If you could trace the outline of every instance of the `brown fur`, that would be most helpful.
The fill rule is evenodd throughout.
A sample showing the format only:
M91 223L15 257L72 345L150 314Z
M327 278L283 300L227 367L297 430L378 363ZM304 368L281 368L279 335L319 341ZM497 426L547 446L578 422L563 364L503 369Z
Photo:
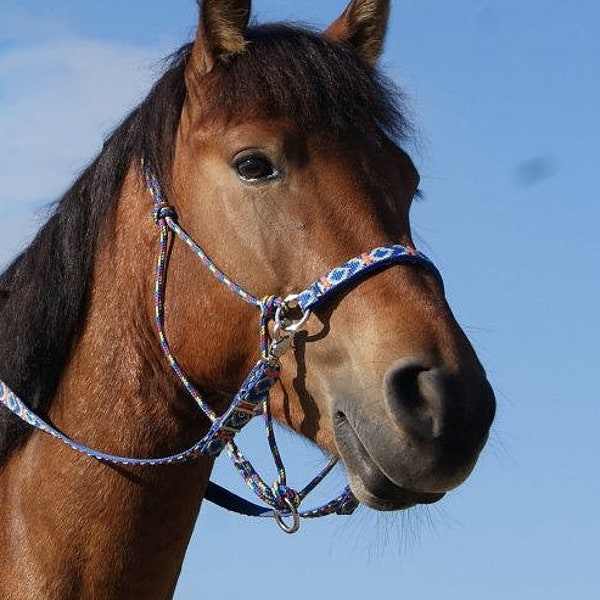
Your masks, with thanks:
M35 433L24 447L13 453L1 472L3 517L0 532L0 545L4 548L0 560L0 597L7 600L49 599L168 598L172 594L211 467L211 460L160 469L113 468L83 457L45 434ZM134 174L127 179L115 216L116 229L105 228L101 236L86 327L64 373L51 413L52 420L75 438L103 450L146 457L175 451L198 437L206 430L206 421L199 419L186 399L178 396L172 379L167 376L152 329L151 304L152 256L156 248L156 230L148 216L147 200Z
M207 86L187 72L188 91L174 143L172 172L165 176L169 196L182 224L226 273L255 296L296 292L331 267L371 248L391 242L411 244L408 212L419 178L410 158L389 138L376 118L359 131L352 119L328 130L305 126L309 115L273 114L257 108L237 114L213 109L216 83L235 73L234 61L222 62L243 30L245 2L204 1L204 19L192 56L198 66L212 64L215 80ZM473 467L493 414L493 397L474 352L455 321L434 276L419 267L406 265L388 269L354 287L315 314L283 364L283 379L271 398L274 416L346 462L353 491L363 503L384 511L430 501L462 482ZM88 459L42 433L34 433L0 465L0 597L9 600L101 600L170 599L213 464L209 458L187 465L156 468L116 468ZM151 201L134 158L98 238L84 320L63 371L49 411L54 424L75 438L107 452L152 457L179 450L206 433L208 424L177 385L161 353L153 324L153 276L159 236L151 217ZM258 355L257 312L216 281L182 243L173 244L166 288L166 327L174 354L217 411L223 410ZM234 169L236 155L255 148L280 168L281 177L260 185L242 184ZM380 13L386 3L354 2L343 19L350 24ZM417 426L434 418L442 433L424 437ZM372 59L379 44L379 25L367 55L363 44L355 51ZM389 387L390 375L412 377L407 384Z

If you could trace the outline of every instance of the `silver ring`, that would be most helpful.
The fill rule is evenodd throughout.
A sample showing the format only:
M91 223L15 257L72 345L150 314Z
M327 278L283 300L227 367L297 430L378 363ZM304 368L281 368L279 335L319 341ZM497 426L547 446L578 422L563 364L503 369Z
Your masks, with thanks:
M281 530L289 534L294 534L300 529L300 516L297 507L293 504L289 498L285 497L284 501L288 508L290 513L284 516L281 511L274 510L274 513L276 521ZM285 518L290 518L291 516L292 522L288 524L285 520Z
M303 311L300 319L296 321L288 320L282 316L290 307L290 305L296 302L298 295L290 295L285 298L280 306L276 310L274 318L274 328L273 335L275 339L280 339L284 337L284 334L289 334L293 336L304 327L311 315L311 311L309 310Z

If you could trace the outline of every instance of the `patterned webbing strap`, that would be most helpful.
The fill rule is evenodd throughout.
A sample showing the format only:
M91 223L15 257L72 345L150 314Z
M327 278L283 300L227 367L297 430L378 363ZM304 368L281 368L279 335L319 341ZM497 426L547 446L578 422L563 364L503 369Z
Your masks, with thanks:
M0 381L0 404L4 405L14 414L28 424L55 437L80 453L104 462L121 465L154 466L187 462L203 455L217 456L222 450L251 418L255 414L262 413L262 405L265 401L272 386L278 378L278 371L260 360L252 370L229 408L220 418L216 420L208 433L199 441L187 449L168 456L153 458L134 458L106 453L89 447L70 438L33 412L4 382Z
M360 255L333 269L326 275L320 278L296 296L296 301L300 309L304 312L314 310L333 295L339 293L344 286L356 285L359 279L366 278L375 272L392 265L403 264L414 264L422 266L433 273L443 290L443 281L440 273L433 263L422 253L411 247L394 244L375 248L369 252Z

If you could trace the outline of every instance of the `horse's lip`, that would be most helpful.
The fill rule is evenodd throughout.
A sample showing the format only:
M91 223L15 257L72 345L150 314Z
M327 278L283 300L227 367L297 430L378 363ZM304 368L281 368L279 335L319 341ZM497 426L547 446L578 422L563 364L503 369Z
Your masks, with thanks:
M389 479L372 458L349 421L343 413L337 413L335 427L337 445L347 470L352 491L360 502L371 508L381 511L403 510L419 504L432 504L444 497L445 493L432 493L416 491L398 485Z

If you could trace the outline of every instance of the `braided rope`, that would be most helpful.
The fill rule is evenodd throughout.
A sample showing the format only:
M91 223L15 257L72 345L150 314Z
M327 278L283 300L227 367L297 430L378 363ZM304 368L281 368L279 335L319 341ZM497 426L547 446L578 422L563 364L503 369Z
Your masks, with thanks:
M142 167L145 175L146 181L154 201L154 209L153 213L155 221L159 223L162 222L181 239L198 258L203 266L220 282L227 286L230 290L246 302L257 307L261 305L261 301L247 292L239 285L230 279L226 274L222 272L202 249L179 224L176 219L176 214L174 210L164 198L156 174L150 166L142 162Z
M164 307L166 271L168 262L169 235L170 229L169 222L173 222L174 210L159 197L155 197L156 207L153 213L153 217L160 230L159 252L156 267L156 274L154 298L156 327L161 348L171 368L188 393L208 418L213 422L217 421L217 416L200 394L181 367L171 351L166 335L164 321Z

